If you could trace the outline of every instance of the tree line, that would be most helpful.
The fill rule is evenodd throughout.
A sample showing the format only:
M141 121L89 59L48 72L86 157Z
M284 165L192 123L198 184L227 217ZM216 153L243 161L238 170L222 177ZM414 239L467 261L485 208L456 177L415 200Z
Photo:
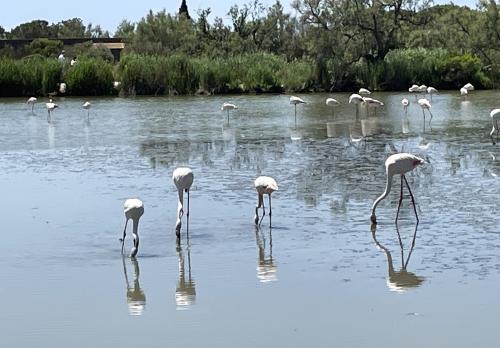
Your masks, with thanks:
M114 69L115 79L131 81L122 85L123 93L194 93L202 89L211 93L291 90L314 91L336 91L351 90L359 86L382 90L406 89L411 84L432 84L439 88L455 88L469 81L481 88L495 88L498 84L500 72L500 7L495 0L478 0L476 8L453 5L435 5L429 0L293 0L292 5L296 14L287 13L279 0L269 7L264 6L260 0L254 0L242 6L234 5L228 9L229 22L212 15L210 8L199 9L194 20L187 12L187 7L175 14L149 11L137 24L123 19L113 35L126 41L124 59ZM79 19L75 18L52 25L40 20L22 24L8 32L0 28L0 38L21 38L106 37L111 35L98 26L86 25ZM38 47L27 47L21 55L39 54L47 56L54 55L57 48L43 50L49 43L37 43ZM170 83L176 68L176 79L188 79L180 89ZM5 48L0 51L0 56L18 58ZM106 52L94 52L90 55L96 59ZM236 68L244 70L246 75L234 72ZM85 56L86 51L83 47L78 54Z

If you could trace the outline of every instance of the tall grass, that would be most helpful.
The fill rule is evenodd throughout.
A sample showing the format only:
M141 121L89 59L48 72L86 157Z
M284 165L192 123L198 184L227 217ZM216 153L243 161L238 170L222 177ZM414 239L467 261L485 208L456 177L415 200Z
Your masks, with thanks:
M243 92L254 91L303 90L312 83L312 73L308 63L304 61L288 62L280 56L263 53L252 54L229 57L224 59L220 58L212 59L205 57L191 57L181 54L177 54L169 56L154 56L131 54L124 56L119 64L118 73L122 83L122 90L127 94L156 94L171 93L188 94L203 90L212 93Z
M64 80L67 85L69 94L74 95L111 95L114 78L113 79L112 65L100 58L80 58L75 66L67 68Z
M56 90L57 84L60 80L62 73L62 66L54 59L48 59L36 56L20 60L16 60L8 58L0 58L0 96L26 96L43 95Z

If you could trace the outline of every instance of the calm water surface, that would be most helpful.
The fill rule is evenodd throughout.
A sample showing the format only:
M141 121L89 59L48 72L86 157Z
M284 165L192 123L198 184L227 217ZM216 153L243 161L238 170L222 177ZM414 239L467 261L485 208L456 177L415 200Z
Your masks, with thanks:
M374 115L356 118L354 106L346 104L348 94L333 95L343 104L334 110L325 105L326 94L304 95L309 104L297 106L297 127L287 95L111 99L94 97L88 123L82 99L60 98L51 124L47 123L44 103L37 103L34 116L22 99L0 99L0 178L2 182L2 241L0 245L0 295L3 300L0 327L3 347L256 347L376 347L495 347L499 345L498 318L500 311L500 230L498 217L500 186L500 146L491 145L489 110L499 107L499 91L475 91L464 101L454 92L434 96L432 123L424 128L422 113L412 96L407 118L400 103L405 94L374 93L387 104ZM399 197L398 178L391 194L377 209L379 223L375 232L369 226L371 202L385 189L384 160L395 151L411 152L429 161L407 176L416 198L420 222L417 228L409 197L404 201L398 230L393 222ZM174 167L189 164L196 174L192 192L188 240L185 222L181 247L176 248L174 227L177 193L170 178ZM137 261L121 257L119 239L124 225L123 200L135 195L144 201L146 210L140 225L141 244ZM252 180L259 174L274 176L280 185L273 197L273 229L266 217L260 230L252 224L256 197ZM225 100L236 103L240 108L231 112L229 125L220 107Z

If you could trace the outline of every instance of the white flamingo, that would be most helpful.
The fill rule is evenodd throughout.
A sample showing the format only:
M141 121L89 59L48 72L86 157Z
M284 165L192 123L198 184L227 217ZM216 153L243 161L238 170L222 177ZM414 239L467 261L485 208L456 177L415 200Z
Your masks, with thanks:
M407 98L403 98L401 101L401 103L403 106L405 112L405 116L407 113L409 104L409 100Z
M423 84L424 85L420 85L418 88L418 92L420 93L424 93L423 94L427 93L427 86Z
M48 114L47 120L50 124L51 120L51 112L55 110L54 109L58 107L58 105L54 103L52 99L51 100L50 98L48 103L46 103L46 107L48 112Z
M25 102L29 105L31 105L31 109L32 113L34 112L34 108L36 101L37 103L37 98L35 97L31 97Z
M349 98L349 103L351 104L355 104L356 106L356 118L360 117L359 116L359 109L360 105L364 103L364 100L362 96L358 94L351 94L351 95Z
M221 108L221 111L227 111L227 121L229 124L229 111L231 110L238 109L238 107L234 104L225 102L225 104L224 102Z
M432 96L433 94L437 94L438 92L438 90L436 88L432 87L428 87L427 89L427 93L431 96L430 97L432 101Z
M364 88L360 88L358 92L359 95L369 95L371 94L371 90L370 92L369 90Z
M327 98L326 101L326 105L332 107L332 116L334 116L334 108L340 104L336 99L332 98Z
M475 89L473 85L470 83L468 83L461 88L463 88L467 90L468 91L473 91Z
M380 107L384 106L384 103L376 99L365 97L363 98L365 104L367 108L367 116L368 114L368 110L370 109L374 109L374 113L376 116L376 109Z
M187 194L187 211L186 216L189 221L189 194L194 178L193 172L190 168L186 167L179 167L174 170L172 176L173 181L178 191L178 203L177 212L176 231L177 239L180 240L180 231L182 222L181 221L184 213L183 204L183 193L186 192Z
M122 254L123 254L127 225L130 218L133 222L133 229L134 247L132 248L130 256L135 257L138 251L139 246L139 242L138 227L140 218L144 212L144 206L142 200L135 198L127 199L124 204L124 210L126 221L125 227L123 233L123 238L121 238L122 246Z
M415 84L414 84L407 90L411 93L418 93L419 91L419 86Z
M404 174L425 163L423 159L408 153L399 153L389 156L385 162L386 172L386 187L384 193L376 199L372 206L371 217L371 222L377 224L375 211L378 204L389 194L391 189L393 176L399 174L401 177L401 187L400 198L395 222L397 223L399 212L403 197L403 180L405 182L411 197L417 222L419 221L416 209L414 198L409 185Z
M255 210L255 215L254 220L255 224L259 224L259 217L258 210L261 206L263 211L262 220L265 215L265 209L263 195L267 194L269 198L269 208L270 226L271 224L272 209L271 206L271 195L273 192L278 190L278 186L276 182L272 177L266 176L258 176L254 182L256 190L258 194L258 201Z
M295 111L295 126L297 122L296 116L297 116L296 110L297 112L297 104L305 104L306 102L302 99L299 97L295 96L291 96L290 99L290 104L294 105Z
M425 125L425 110L429 110L428 111L430 115L429 126L431 122L433 116L430 110L431 109L431 105L428 99L424 98L420 99L418 101L419 106L423 109L422 110L424 118L424 127Z
M490 133L490 136L494 146L496 143L493 137L493 136L496 131L497 139L497 143L500 130L498 122L500 119L500 109L495 109L490 112L490 116L492 120L492 123L493 127Z
M460 90L460 95L464 97L466 97L468 94L468 89L467 89L463 87Z
M82 105L83 109L87 110L87 116L89 117L90 110L91 106L91 103L87 101Z

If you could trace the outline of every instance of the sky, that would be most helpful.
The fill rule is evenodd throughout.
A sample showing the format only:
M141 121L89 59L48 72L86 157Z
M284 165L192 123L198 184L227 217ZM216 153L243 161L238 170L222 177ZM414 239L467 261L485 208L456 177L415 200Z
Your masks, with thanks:
M51 23L56 23L63 20L77 17L82 19L85 24L91 23L95 25L99 24L104 29L114 33L118 24L124 19L136 22L146 15L151 8L155 12L164 9L170 13L177 13L182 0L150 0L134 1L112 0L87 0L83 1L57 0L44 1L40 0L19 0L11 1L7 0L2 2L0 14L0 26L9 31L17 25L36 19L43 19ZM186 0L191 16L196 17L197 9L210 7L212 12L209 18L221 17L227 19L227 13L230 7L235 4L240 5L247 4L252 0ZM454 4L475 7L476 0L454 0ZM287 12L293 12L290 5L292 0L281 0ZM276 0L262 0L261 2L267 7L273 4ZM449 0L434 0L434 3L449 3Z

